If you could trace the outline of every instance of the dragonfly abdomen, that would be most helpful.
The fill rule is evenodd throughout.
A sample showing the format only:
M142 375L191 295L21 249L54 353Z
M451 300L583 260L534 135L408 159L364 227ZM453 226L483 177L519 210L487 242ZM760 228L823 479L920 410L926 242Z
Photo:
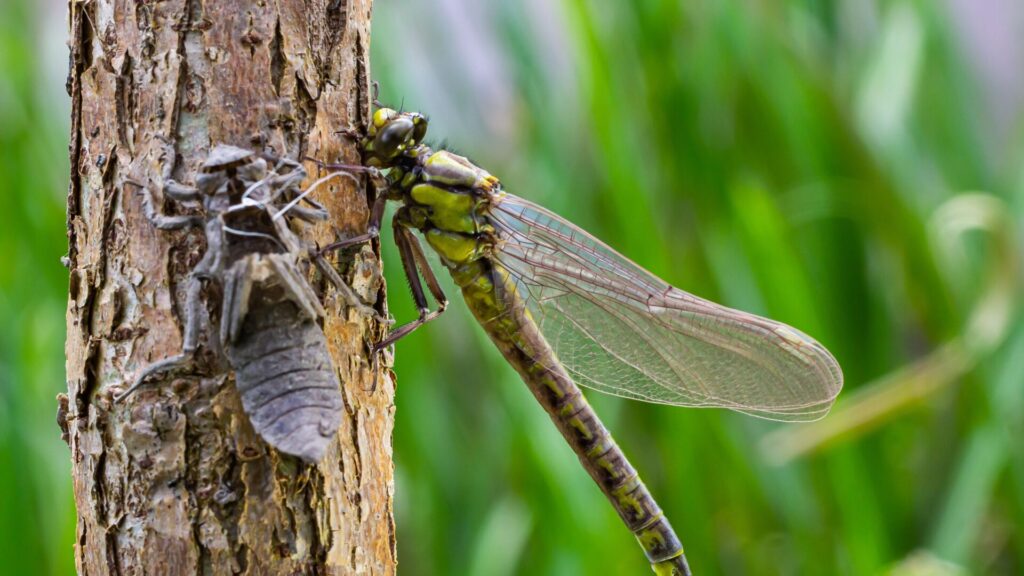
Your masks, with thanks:
M657 574L690 575L680 541L666 518L635 470L564 368L558 361L531 318L513 284L499 265L484 259L451 270L461 288L468 306L507 360L515 367L578 457L586 470L602 490L626 525L638 540Z
M665 562L683 554L682 545L662 511L623 452L574 383L561 371L538 366L539 370L530 369L540 377L541 387L531 386L538 400L545 402L544 395L554 387L562 389L571 387L561 406L553 405L550 414L552 419L576 453L584 467L606 495L625 524L635 535L652 563Z

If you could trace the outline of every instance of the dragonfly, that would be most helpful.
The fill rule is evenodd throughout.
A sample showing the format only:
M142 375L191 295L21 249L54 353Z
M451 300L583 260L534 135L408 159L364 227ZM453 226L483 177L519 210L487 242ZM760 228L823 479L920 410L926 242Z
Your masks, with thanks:
M370 173L382 179L384 187L372 206L367 232L324 247L324 252L364 243L378 236L388 200L401 204L393 216L393 232L419 317L398 327L373 346L374 355L443 313L449 303L414 231L418 231L447 268L473 315L508 362L515 368L641 546L656 575L690 576L690 571L679 537L644 483L581 392L579 386L630 399L679 406L725 408L768 419L806 422L825 417L843 385L843 374L831 352L809 336L785 324L717 304L675 288L568 221L534 203L506 192L498 178L463 157L446 150L433 150L423 142L429 122L423 114L378 107L365 133L358 136L364 165L318 163L327 170ZM433 297L437 308L430 310L427 292Z

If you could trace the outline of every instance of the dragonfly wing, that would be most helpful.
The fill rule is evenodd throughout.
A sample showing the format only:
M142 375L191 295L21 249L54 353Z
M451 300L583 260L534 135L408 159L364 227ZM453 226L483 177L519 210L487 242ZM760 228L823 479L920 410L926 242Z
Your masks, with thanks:
M832 355L812 338L782 323L715 304L675 288L625 258L589 234L547 210L516 196L502 195L493 202L490 215L499 236L495 257L496 264L509 274L533 318L559 360L579 384L606 393L649 402L702 407L723 407L770 419L790 421L816 420L826 415L842 386L842 372Z

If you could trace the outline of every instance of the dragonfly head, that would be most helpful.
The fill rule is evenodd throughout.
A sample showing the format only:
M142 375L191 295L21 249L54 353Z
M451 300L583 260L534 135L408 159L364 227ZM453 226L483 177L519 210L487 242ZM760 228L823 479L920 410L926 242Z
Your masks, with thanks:
M380 108L374 113L373 120L363 147L367 155L366 163L371 166L386 167L393 165L396 159L402 156L411 154L418 148L426 134L428 121L426 117L416 112L402 112L387 108Z

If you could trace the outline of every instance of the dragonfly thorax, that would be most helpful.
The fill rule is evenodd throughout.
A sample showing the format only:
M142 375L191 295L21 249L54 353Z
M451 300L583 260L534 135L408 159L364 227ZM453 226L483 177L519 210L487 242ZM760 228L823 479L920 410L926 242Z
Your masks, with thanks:
M500 190L500 184L495 177L462 157L448 151L436 151L423 158L413 170L402 176L404 206L399 215L406 224L420 230L427 241L450 267L475 261L484 256L492 240L494 229L488 218L490 202Z
M494 229L488 219L488 207L501 189L499 180L464 157L445 150L435 151L422 143L427 127L427 117L414 112L400 112L385 107L375 112L371 126L362 144L366 164L389 169L389 198L400 201L405 205L396 215L396 220L403 225L418 229L450 268L475 262L486 255L493 244Z

